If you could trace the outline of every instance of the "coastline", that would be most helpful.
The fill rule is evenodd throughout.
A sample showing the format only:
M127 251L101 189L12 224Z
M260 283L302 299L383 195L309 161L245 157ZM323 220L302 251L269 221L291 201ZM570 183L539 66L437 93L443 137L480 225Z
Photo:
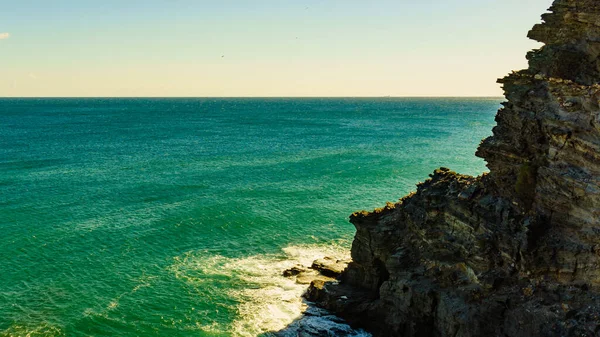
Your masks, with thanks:
M501 80L507 100L498 113L493 135L482 142L476 155L486 160L490 172L477 177L458 174L446 168L438 169L412 193L397 202L371 212L362 211L352 214L351 219L357 230L352 247L352 261L337 282L312 282L306 297L375 336L598 336L600 329L600 252L597 245L600 225L600 155L600 108L597 101L600 96L600 59L594 47L599 34L600 6L591 0L556 0L541 24L535 26L528 36L547 45L528 54L530 69L512 73Z

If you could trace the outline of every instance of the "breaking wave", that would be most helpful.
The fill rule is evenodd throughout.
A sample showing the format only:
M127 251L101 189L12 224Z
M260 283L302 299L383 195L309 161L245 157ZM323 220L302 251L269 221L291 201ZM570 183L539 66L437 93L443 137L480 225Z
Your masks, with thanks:
M232 258L198 252L190 252L178 257L171 267L177 278L192 286L200 293L204 293L209 289L219 288L220 282L237 285L228 289L222 289L233 301L237 317L230 323L209 325L212 333L220 332L238 336L255 336L265 333L282 330L299 318L308 307L301 297L308 285L296 283L295 279L281 276L283 271L297 265L308 266L316 259L328 256L338 259L350 259L348 247L334 244L325 246L319 245L296 245L283 248L281 253L250 256L242 258ZM351 329L346 325L321 317L315 317L309 324L315 324L325 327Z

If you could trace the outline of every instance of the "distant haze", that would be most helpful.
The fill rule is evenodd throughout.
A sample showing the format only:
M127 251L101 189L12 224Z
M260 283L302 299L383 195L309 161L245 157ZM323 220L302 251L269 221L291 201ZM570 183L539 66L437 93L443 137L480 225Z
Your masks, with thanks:
M113 0L99 1L77 0L24 0L3 3L0 13L0 97L31 96L261 96L500 96L503 92L495 81L512 70L526 67L525 52L541 45L525 38L528 31L551 4L551 0L376 0L372 1L356 0L236 0L211 1L195 0Z

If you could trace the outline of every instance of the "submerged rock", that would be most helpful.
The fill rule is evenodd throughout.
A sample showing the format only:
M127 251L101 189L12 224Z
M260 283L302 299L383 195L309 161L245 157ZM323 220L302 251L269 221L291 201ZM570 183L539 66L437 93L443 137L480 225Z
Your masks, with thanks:
M350 219L357 229L352 248L352 261L341 275L339 283L313 282L307 294L308 298L352 323L381 336L600 336L600 3L596 0L557 0L543 18L545 22L534 27L529 36L547 45L528 54L529 68L512 74L501 80L507 100L497 116L493 136L482 142L476 154L487 161L491 173L476 177L462 175L443 168L437 170L409 196L372 212L356 212Z
M285 277L290 277L295 276L307 271L307 269L302 266L295 266L293 267L288 269L283 272L282 275Z

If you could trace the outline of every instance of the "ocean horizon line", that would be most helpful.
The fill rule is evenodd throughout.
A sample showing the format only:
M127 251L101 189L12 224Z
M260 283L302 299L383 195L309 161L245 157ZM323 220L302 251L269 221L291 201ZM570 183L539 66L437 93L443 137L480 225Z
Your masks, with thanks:
M485 99L504 98L504 96L13 96L0 96L0 99L195 99L193 98L200 99L363 99L386 98L419 99Z

